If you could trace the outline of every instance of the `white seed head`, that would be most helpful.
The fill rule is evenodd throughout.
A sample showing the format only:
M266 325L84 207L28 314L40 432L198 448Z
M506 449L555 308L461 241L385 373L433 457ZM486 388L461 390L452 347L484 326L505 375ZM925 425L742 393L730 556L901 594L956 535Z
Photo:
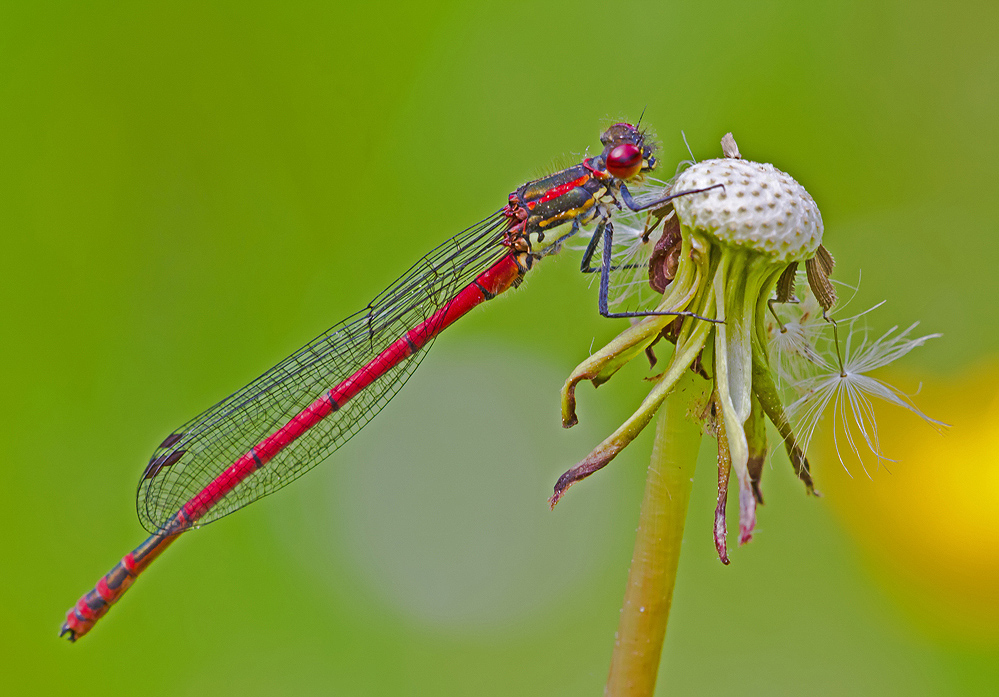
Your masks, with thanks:
M674 200L675 211L682 225L705 233L725 244L747 248L770 257L776 262L802 261L812 257L822 240L823 224L818 208L808 192L793 178L769 164L726 158L701 161L686 170L676 179L673 192L705 188L718 184L725 186L701 193L684 196Z

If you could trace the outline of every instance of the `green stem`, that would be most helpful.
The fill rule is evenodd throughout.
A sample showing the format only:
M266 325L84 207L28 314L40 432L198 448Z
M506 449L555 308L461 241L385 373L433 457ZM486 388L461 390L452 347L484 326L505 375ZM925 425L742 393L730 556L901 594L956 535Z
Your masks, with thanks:
M653 695L672 600L686 515L701 437L700 423L696 417L707 405L709 382L688 370L674 388L659 416L634 551L605 694L614 697L642 697Z

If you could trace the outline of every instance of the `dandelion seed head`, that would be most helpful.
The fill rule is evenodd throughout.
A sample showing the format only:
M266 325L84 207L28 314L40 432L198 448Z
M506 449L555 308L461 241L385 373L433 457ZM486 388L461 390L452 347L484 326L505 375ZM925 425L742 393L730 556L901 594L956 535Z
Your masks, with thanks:
M739 159L724 158L703 161L692 166L678 176L674 186L675 191L703 189L720 184L724 187L679 198L674 204L679 217L686 225L704 230L721 242L767 254L776 262L802 261L813 256L822 239L823 226L818 207L805 189L789 175L768 164Z

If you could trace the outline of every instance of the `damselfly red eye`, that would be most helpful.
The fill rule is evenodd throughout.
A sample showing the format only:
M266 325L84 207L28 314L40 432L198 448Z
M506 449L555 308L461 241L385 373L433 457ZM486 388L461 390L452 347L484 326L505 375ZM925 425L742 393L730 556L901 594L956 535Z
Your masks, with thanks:
M621 179L629 179L641 170L643 157L640 148L631 143L624 143L614 148L607 157L606 168L614 177Z

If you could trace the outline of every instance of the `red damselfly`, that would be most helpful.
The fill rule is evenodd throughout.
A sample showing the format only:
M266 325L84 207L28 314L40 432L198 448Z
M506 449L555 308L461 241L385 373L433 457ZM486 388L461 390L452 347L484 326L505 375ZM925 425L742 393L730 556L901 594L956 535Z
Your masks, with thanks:
M325 459L365 425L406 382L435 336L476 306L517 285L538 260L555 253L588 222L597 226L584 252L580 270L600 274L599 311L605 318L687 313L611 312L608 307L613 232L612 213L625 207L633 211L653 209L686 192L677 192L640 202L633 198L626 183L639 180L656 166L653 144L637 126L618 122L601 135L602 153L515 190L501 209L437 247L358 313L350 316L247 385L171 433L154 452L138 483L137 512L150 537L113 567L68 613L60 633L73 641L87 633L132 584L141 572L186 530L214 521L284 486ZM600 239L604 241L599 268L592 264Z

